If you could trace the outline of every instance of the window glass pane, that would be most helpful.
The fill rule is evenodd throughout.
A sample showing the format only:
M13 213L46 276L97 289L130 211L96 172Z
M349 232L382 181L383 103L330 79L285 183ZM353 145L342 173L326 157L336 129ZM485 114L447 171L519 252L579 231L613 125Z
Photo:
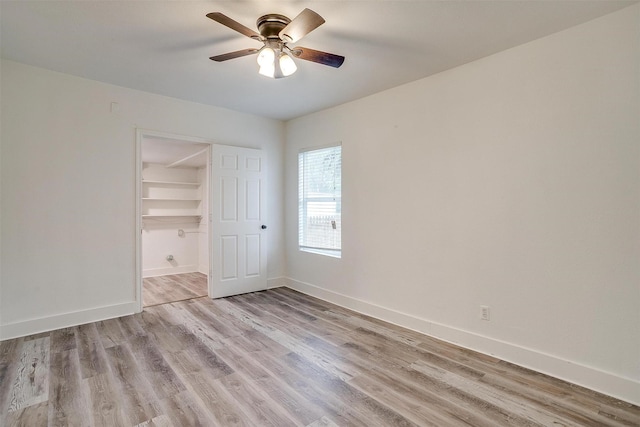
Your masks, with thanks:
M299 244L301 248L337 251L341 250L341 146L336 146L299 153Z

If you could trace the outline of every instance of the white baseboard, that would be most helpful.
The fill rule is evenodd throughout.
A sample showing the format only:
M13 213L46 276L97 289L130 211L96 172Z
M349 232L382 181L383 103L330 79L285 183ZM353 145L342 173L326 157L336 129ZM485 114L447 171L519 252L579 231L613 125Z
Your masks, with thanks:
M286 286L287 280L285 277L278 277L274 278L268 278L267 281L267 289L271 289Z
M0 325L0 341L54 330L128 315L133 314L137 311L138 304L134 301L125 303L66 313L34 319L32 319ZM269 289L284 286L287 280L283 277L267 279L267 285Z
M51 316L5 324L0 327L0 341L54 330L118 317L136 313L137 304L134 300L130 302L67 313L59 314Z
M438 323L390 309L345 295L324 289L314 285L289 278L284 278L284 286L329 302L439 339L525 367L634 404L640 405L640 382L583 365L535 350Z
M160 276L178 274L198 272L199 270L197 265L187 265L183 266L163 268L146 269L142 271L142 278L156 277Z

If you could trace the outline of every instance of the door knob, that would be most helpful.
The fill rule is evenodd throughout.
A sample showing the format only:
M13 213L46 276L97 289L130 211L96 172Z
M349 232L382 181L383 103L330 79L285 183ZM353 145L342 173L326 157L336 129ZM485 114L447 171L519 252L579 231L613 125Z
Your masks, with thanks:
M261 225L261 229L264 229L262 230L267 229L267 226L265 225Z

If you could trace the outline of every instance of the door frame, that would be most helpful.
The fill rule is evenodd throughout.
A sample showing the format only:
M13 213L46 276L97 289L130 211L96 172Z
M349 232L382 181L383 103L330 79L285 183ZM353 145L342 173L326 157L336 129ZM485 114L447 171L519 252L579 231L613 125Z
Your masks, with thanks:
M135 293L136 313L143 312L142 289L142 215L142 142L145 137L156 137L176 140L190 143L209 144L209 151L207 172L208 186L208 195L207 200L209 217L206 219L208 236L207 240L209 263L209 267L207 277L208 284L207 288L209 296L211 293L211 282L213 259L212 240L210 237L212 222L211 224L211 214L213 206L212 187L212 171L213 141L197 137L176 134L140 128L136 128L135 198L136 231L135 244Z

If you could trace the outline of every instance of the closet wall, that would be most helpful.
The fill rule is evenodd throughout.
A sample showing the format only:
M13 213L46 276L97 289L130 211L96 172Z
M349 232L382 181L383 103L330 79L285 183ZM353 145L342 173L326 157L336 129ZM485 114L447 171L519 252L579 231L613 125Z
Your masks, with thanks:
M169 168L161 164L143 163L142 176L142 220L143 224L142 237L142 277L148 277L193 272L208 274L207 222L208 173L206 168L184 167Z

